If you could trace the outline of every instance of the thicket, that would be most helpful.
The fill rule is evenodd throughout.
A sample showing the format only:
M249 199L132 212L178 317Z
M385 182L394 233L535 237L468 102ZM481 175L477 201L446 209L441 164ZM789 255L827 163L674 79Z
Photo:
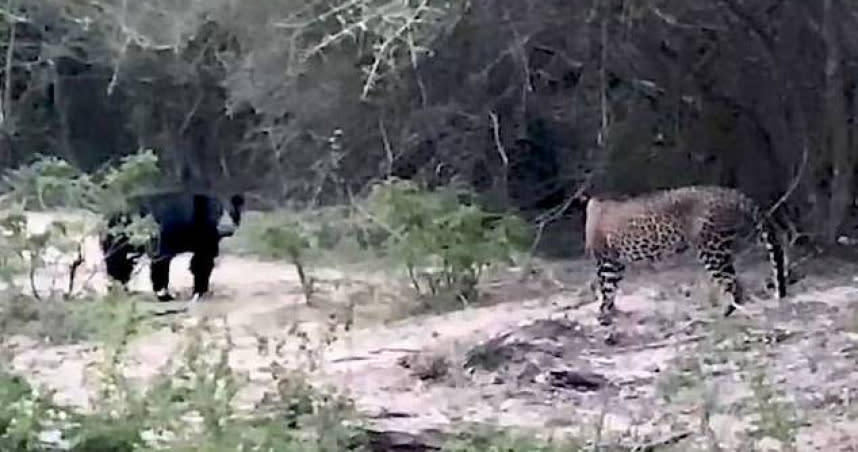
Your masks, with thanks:
M232 0L126 1L17 0L0 8L0 68L0 167L30 163L36 153L60 157L75 169L89 172L140 149L153 149L170 177L197 186L251 189L252 206L343 204L391 176L434 186L467 187L482 195L493 210L519 209L536 217L563 203L586 180L596 189L629 193L688 183L716 183L740 187L773 209L794 238L804 233L824 244L853 231L858 103L855 94L858 8L846 1L786 2L643 0L462 2L369 0L237 2Z

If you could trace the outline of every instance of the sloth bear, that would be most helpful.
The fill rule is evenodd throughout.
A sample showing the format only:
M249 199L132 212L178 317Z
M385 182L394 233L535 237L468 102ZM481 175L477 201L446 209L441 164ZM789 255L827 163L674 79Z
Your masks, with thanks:
M138 258L147 252L151 260L150 268L152 287L159 301L169 301L175 299L168 290L170 262L178 254L188 252L193 253L190 263L190 270L194 278L192 303L209 291L210 278L219 249L219 243L222 238L232 236L240 224L244 201L243 194L234 194L226 204L217 197L207 194L184 191L173 191L135 196L128 201L131 209L108 216L108 228L130 224L133 216L151 215L158 226L159 232L156 237L151 237L149 244L136 246L129 242L126 233L110 230L101 237L100 244L103 252L108 275L127 287ZM222 225L225 209L228 214L227 225Z

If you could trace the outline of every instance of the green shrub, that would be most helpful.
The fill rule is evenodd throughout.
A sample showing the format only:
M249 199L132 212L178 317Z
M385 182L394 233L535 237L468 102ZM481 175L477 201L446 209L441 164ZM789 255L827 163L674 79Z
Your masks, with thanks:
M313 280L307 273L306 267L309 254L312 250L312 244L308 235L299 222L293 221L275 225L271 225L263 229L259 237L259 242L262 247L262 256L287 260L295 267L307 304L312 304Z
M0 180L0 191L6 192L5 200L15 203L26 209L44 209L77 205L80 199L85 198L83 192L91 188L85 182L86 178L76 169L66 161L57 157L37 155L32 163L13 169L7 170Z
M111 213L126 210L128 198L146 191L163 184L163 175L158 166L158 156L151 150L143 150L137 153L125 156L119 162L117 166L105 166L91 178L88 207L100 213Z
M68 163L56 157L38 156L32 163L4 172L0 189L6 191L3 198L5 210L0 217L0 279L8 286L14 286L14 276L22 272L28 272L31 292L36 299L41 299L42 295L36 286L35 275L45 264L44 260L46 251L53 249L65 255L76 255L64 295L71 296L77 268L83 261L80 241L82 237L106 230L105 216L127 207L127 198L159 181L158 157L149 150L122 158L116 167L105 167L93 176L79 172ZM92 226L78 221L53 221L44 232L30 233L27 228L27 219L23 209L42 209L56 207L83 208L101 214L101 221ZM152 218L133 218L131 225L120 225L113 227L115 233L122 231L128 234L132 243L139 244L147 242L156 229Z
M51 394L39 394L21 377L9 374L0 367L0 450L7 452L32 452L45 450L39 435L49 429L56 420L61 411L51 401Z
M388 256L403 264L417 293L434 295L447 294L467 302L477 299L477 285L485 270L497 263L511 263L515 253L527 250L530 244L530 230L523 220L513 215L489 213L468 200L467 194L450 189L426 191L407 181L389 180L374 186L366 202L368 215L388 233L382 246Z

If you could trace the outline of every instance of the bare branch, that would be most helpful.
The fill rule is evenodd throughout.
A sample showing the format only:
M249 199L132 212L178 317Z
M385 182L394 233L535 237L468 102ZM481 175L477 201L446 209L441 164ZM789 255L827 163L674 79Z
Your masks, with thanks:
M389 141L388 136L384 122L383 118L379 118L379 128L381 137L386 155L388 165L387 172L387 177L390 178L393 172L394 159L394 155Z
M361 95L361 99L367 99L370 91L375 85L380 77L380 66L383 60L388 54L389 50L393 43L400 39L406 31L410 31L413 26L418 23L424 11L428 10L428 0L423 0L411 13L401 26L393 33L385 39L375 53L375 58L367 76Z
M11 1L8 1L6 9L0 9L0 15L7 21L13 24L24 23L31 23L30 19L24 16L18 15L12 12L12 8Z
M5 128L7 119L11 116L12 98L12 68L16 41L17 21L12 21L9 26L9 34L6 54L4 78L4 87L2 99L2 106L0 106L0 128ZM7 9L11 11L14 6L14 0L7 0Z
M723 27L715 25L706 24L688 23L680 21L677 17L664 11L657 6L649 3L649 11L653 13L653 15L665 23L673 27L684 29L699 30L721 31L725 31L727 30Z
M421 104L425 109L428 101L426 87L418 69L418 61L416 47L412 30L408 30L407 35L407 41L411 64L417 84L421 98Z
M498 117L495 112L490 112L489 115L491 121L494 141L496 149L500 157L503 164L504 168L508 168L509 160L507 154L501 141L500 133L500 129Z

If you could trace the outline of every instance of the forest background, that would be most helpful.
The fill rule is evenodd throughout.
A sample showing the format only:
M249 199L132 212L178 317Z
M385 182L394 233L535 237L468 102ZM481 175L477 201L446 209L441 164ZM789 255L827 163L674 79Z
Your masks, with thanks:
M491 208L519 211L532 220L559 206L586 181L598 191L633 193L691 183L716 183L738 187L772 208L794 237L806 235L828 244L851 229L858 143L856 72L858 7L846 1L637 0L452 2L436 0L274 0L251 2L231 0L8 0L1 10L0 167L11 168L31 161L36 154L59 156L86 173L142 149L154 149L168 174L221 190L248 190L253 208L344 203L374 182L392 175L431 187L452 185L476 189Z

